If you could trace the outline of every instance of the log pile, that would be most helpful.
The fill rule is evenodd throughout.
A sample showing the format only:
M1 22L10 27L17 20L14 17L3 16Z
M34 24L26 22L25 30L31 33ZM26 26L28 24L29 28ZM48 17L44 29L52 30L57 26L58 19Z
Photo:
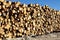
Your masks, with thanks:
M55 10L51 8L46 5L45 6L41 6L38 4L29 4L29 5L18 3L20 2L13 2L7 1L1 2L0 0L0 38L12 38L21 37L25 35L30 36L32 35L33 36L45 34L50 33L56 31L60 31L60 11Z

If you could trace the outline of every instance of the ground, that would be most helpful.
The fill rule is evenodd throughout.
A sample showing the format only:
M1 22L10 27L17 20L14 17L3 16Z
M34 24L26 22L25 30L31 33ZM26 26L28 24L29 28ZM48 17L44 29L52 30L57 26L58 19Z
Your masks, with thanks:
M34 37L27 37L19 38L15 38L11 39L7 38L7 40L60 40L60 32L56 33L52 33L45 35L38 36Z

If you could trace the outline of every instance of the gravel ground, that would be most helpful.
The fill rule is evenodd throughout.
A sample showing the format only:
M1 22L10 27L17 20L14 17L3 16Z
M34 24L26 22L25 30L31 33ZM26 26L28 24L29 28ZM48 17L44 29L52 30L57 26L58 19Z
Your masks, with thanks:
M56 33L53 33L45 35L33 37L29 37L17 38L9 39L9 38L6 40L60 40L60 32Z

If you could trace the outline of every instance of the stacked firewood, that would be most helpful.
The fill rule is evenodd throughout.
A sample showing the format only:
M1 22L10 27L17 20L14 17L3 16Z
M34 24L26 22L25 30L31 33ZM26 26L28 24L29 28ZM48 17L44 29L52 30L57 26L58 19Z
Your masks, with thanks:
M1 2L0 0L0 38L12 38L21 37L25 35L28 36L33 36L45 34L50 33L56 31L60 31L60 11L59 11L52 9L46 5L45 6L41 6L37 4L29 4L29 5L18 3L20 2L13 2L7 1Z

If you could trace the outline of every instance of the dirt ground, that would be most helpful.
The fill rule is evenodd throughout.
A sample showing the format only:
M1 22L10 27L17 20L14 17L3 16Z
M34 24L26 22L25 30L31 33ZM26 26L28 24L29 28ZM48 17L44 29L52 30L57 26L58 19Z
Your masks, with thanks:
M7 38L7 40L60 40L60 32L56 33L52 33L45 35L38 36L34 37L27 37L19 38L15 38L11 39Z

